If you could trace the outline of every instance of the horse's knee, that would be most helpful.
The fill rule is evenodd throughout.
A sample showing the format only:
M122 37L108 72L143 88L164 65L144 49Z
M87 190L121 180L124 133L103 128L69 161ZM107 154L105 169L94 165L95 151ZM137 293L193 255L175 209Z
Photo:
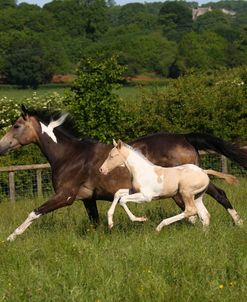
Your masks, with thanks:
M126 196L121 196L119 200L119 203L122 207L125 203L126 205L127 200L126 202Z
M197 214L197 210L195 206L194 207L192 206L187 207L189 206L187 206L184 212L186 218L189 217L193 216Z

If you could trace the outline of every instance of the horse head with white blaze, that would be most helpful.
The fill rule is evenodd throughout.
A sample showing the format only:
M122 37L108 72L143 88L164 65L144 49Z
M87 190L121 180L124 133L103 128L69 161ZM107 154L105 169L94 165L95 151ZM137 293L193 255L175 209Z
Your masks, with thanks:
M164 226L175 222L198 214L204 226L209 226L210 216L203 202L202 198L210 182L208 175L213 175L223 179L229 183L237 183L236 177L228 174L219 172L212 170L204 170L197 166L192 164L187 164L170 168L166 168L159 166L153 164L138 151L119 140L117 144L113 139L114 148L109 153L107 158L99 169L102 174L106 175L114 169L124 164L129 171L132 177L132 185L134 193L127 189L121 189L115 194L113 203L108 212L108 224L111 229L113 226L113 215L118 201L122 205L129 217L133 221L145 221L146 217L137 217L131 212L127 206L127 202L142 203L160 197L166 198L171 197L175 198L178 197L183 200L185 207L184 212L173 217L165 219L157 226L156 230L160 231Z
M40 144L45 137L57 144L57 138L53 131L60 126L64 123L68 115L68 113L58 115L56 120L52 120L47 122L41 121L35 115L35 111L27 110L25 106L21 105L22 113L12 126L2 138L0 141L0 155L4 154L8 152L19 148L23 146L31 143Z

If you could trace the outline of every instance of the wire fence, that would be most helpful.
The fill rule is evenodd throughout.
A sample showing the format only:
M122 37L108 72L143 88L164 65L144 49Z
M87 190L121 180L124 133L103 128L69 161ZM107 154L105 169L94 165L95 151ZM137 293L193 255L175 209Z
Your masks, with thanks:
M9 200L12 202L27 198L43 197L47 197L53 195L53 188L51 178L51 170L49 164L41 164L37 165L14 166L4 167L0 167L0 202L3 200ZM226 172L234 175L240 177L247 177L247 170L240 167L223 156L216 154L202 154L201 157L201 161L200 166L204 168L211 168L220 171Z

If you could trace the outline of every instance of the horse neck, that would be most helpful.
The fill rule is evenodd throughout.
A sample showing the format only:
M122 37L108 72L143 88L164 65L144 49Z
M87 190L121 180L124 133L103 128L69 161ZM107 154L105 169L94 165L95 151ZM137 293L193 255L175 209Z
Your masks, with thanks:
M64 138L60 135L58 135L58 139L57 143L52 141L51 140L51 139L44 134L40 133L38 136L39 138L37 144L46 158L47 158L50 164L52 165L53 163L62 162L68 157L73 145L72 140L73 139L69 140L68 138Z
M133 176L134 177L141 174L143 174L139 172L142 172L153 169L153 164L150 162L140 154L137 154L139 153L135 151L130 149L129 152L128 156L125 159L125 164L129 171Z

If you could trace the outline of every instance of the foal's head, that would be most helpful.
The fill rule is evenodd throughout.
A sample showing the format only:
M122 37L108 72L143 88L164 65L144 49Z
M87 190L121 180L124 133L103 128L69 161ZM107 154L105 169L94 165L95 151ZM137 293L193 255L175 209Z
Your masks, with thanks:
M120 166L124 166L126 155L126 148L124 148L125 144L120 140L119 139L118 144L114 139L113 142L114 147L110 152L107 158L99 169L99 170L102 174L106 175L115 168Z

